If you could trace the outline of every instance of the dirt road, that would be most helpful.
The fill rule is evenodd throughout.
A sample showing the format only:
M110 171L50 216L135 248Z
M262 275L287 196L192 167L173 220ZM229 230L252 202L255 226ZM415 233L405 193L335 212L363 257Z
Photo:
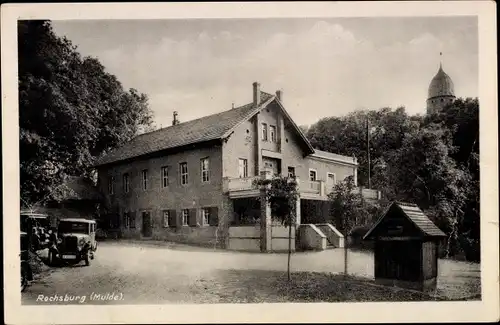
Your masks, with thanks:
M238 294L245 297L260 296L269 296L270 301L288 300L270 288L266 288L249 279L259 272L278 271L286 271L286 254L267 254L245 253L206 249L179 245L165 246L128 242L102 242L99 246L95 259L90 266L79 265L51 269L49 274L29 287L22 295L23 304L130 304L239 302ZM440 261L439 268L438 289L444 294L455 299L480 293L479 265L450 261ZM343 251L339 249L320 252L296 253L292 258L292 272L343 273ZM349 252L349 274L369 278L373 278L373 258L371 254L359 252ZM265 293L254 293L255 289L270 291Z

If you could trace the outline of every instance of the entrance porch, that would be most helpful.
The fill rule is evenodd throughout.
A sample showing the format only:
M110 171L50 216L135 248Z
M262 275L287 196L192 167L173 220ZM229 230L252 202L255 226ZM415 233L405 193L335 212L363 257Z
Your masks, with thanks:
M272 216L271 208L265 200L265 196L259 196L231 199L233 210L229 217L228 245L227 248L233 250L271 252L281 252L288 251L289 237L289 228L277 221ZM295 251L295 235L298 223L292 227L290 239L292 250Z

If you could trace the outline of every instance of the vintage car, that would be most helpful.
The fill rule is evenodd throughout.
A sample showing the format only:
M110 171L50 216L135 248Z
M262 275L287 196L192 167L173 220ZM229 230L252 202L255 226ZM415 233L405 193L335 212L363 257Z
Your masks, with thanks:
M21 266L21 292L25 291L26 288L33 279L33 273L30 265L28 261L29 257L29 237L27 233L21 231L20 238L20 248Z
M25 211L21 211L20 218L20 227L22 232L27 232L30 236L33 227L38 227L49 228L51 221L49 215L40 213L36 213Z
M55 261L72 264L76 264L82 261L85 261L85 265L90 265L90 260L94 259L94 256L97 249L97 244L95 236L96 232L96 224L95 220L82 219L76 218L69 218L59 220L58 232L57 230L58 236L57 244L51 247L49 251L49 263L53 263Z

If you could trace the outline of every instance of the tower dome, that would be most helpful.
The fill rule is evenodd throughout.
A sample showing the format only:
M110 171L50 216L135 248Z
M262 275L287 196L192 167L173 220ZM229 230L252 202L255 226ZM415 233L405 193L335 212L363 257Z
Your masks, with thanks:
M454 85L452 79L446 74L442 68L441 64L437 74L433 78L429 86L428 93L428 99L442 96L455 96L454 91Z
M454 84L452 80L449 75L445 73L442 67L441 63L439 69L436 75L432 79L428 89L427 109L427 113L431 113L441 109L455 100Z

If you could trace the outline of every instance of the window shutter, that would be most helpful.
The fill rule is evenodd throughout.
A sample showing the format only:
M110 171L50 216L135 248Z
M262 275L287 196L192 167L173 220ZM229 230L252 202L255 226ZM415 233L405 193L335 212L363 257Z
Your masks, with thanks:
M193 227L197 225L197 210L195 209L190 209L189 211L188 222L189 226Z
M132 228L136 228L136 217L135 213L136 213L135 211L131 211L130 213L129 211L129 227Z
M218 226L218 207L210 207L209 212L210 213L209 218L209 222L210 226Z
M158 226L157 213L156 214L154 210L149 212L148 212L150 216L151 223L151 227L154 228L156 228Z
M176 210L169 210L169 227L178 227L179 221L178 217L177 216Z
M197 217L197 222L200 226L204 226L203 221L203 209L200 209L198 214Z

